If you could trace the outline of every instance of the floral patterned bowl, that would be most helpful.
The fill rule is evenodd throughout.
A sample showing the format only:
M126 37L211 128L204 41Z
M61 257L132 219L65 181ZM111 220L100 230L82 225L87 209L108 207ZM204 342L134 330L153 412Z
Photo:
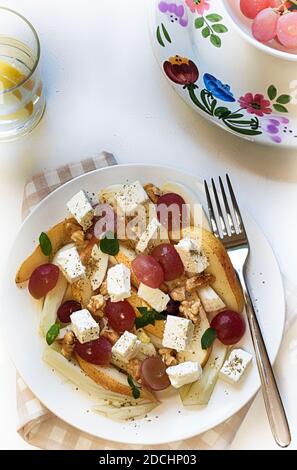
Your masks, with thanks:
M236 135L255 142L292 147L297 145L297 79L295 63L274 57L251 45L239 32L226 8L226 0L155 0L151 5L151 25L152 41L157 59L166 77L182 98L198 112L212 122Z

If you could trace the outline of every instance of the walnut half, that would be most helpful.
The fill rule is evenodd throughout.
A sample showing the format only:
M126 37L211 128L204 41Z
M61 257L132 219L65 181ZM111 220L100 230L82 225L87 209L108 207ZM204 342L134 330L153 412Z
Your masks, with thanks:
M101 294L97 294L99 295L92 296L87 306L87 308L94 316L102 318L104 316L104 312L103 310L106 303L104 296Z
M85 245L85 238L83 230L77 230L73 232L71 236L71 240L75 243L77 247L80 247Z
M158 198L162 195L162 191L157 187L154 185L150 183L149 183L145 185L144 184L144 189L146 192L151 201L155 204L158 202Z
M170 293L171 298L175 301L180 301L180 302L185 300L186 298L186 291L185 286L181 286L179 287L175 287Z
M158 351L161 356L163 362L169 367L169 366L173 366L178 364L178 361L176 357L177 353L174 349L166 348L162 348L158 350Z
M67 331L69 332L66 332L62 341L61 352L66 359L70 359L73 353L75 344L75 336L73 332L71 331Z
M184 300L181 304L179 308L180 313L186 318L190 320L195 324L198 324L200 320L200 310L202 307L201 301L198 299L193 298L195 299Z
M136 358L134 358L129 361L125 369L128 374L132 376L134 380L138 381L140 379L141 373L141 362Z

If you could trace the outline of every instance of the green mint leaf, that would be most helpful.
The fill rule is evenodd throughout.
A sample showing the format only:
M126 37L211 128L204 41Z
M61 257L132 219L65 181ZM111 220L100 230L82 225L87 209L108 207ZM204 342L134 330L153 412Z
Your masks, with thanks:
M117 255L119 251L119 242L116 236L113 232L106 232L106 233L100 241L100 248L102 252L113 256Z
M287 113L288 111L286 107L281 104L275 104L277 103L273 104L273 108L278 112L283 113Z
M135 384L133 379L131 375L128 375L127 380L128 383L132 391L132 394L134 399L138 399L140 396L140 388Z
M60 325L56 323L49 328L49 329L46 335L46 341L48 345L51 345L56 339L59 334L60 330Z
M196 18L196 19L194 24L196 29L199 29L203 27L205 21L203 17L200 17Z
M140 396L140 389L136 387L135 386L132 390L132 394L134 399L138 399Z
M217 336L216 331L214 328L208 328L204 333L201 339L201 346L203 350L205 350L209 348L213 343Z
M210 39L211 42L215 47L220 48L221 46L221 41L220 37L214 34L211 34Z
M158 320L164 320L166 319L166 315L161 314L163 313L156 312L155 315L155 319Z
M286 94L283 94L278 97L276 101L278 102L276 103L284 104L288 104L291 100L291 96Z
M224 18L220 15L215 13L210 14L206 15L207 20L208 20L213 23L217 23L217 22L222 20Z
M128 383L131 388L135 387L134 386L134 382L133 379L131 375L128 375L127 380Z
M144 327L150 324L154 325L155 323L155 317L153 313L149 311L148 312L144 314L143 313L141 317L137 317L135 320L135 323L136 329L139 329Z
M141 316L135 319L135 323L136 329L139 329L144 327L150 324L154 325L156 320L161 320L165 319L165 316L158 312L153 309L150 310L146 307L137 307L138 311L140 312Z
M274 85L270 85L267 91L269 99L272 100L274 100L276 98L277 94L277 90L275 86Z
M225 25L221 24L214 24L212 27L215 32L220 34L223 33L227 32L228 30L228 29Z
M208 25L207 27L203 28L202 32L202 36L205 38L209 37L211 33L210 27L209 29Z
M52 245L50 240L48 236L45 232L42 232L39 237L39 243L41 250L44 255L49 256L52 254Z

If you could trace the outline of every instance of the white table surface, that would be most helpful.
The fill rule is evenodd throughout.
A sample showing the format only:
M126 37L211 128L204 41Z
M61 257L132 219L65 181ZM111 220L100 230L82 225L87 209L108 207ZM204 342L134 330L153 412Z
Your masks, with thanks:
M42 61L43 75L47 90L47 111L41 123L32 134L17 142L0 145L0 200L2 227L0 234L2 251L0 270L2 276L4 263L13 237L20 227L20 208L24 183L27 177L37 172L86 157L94 156L104 149L114 153L119 162L147 162L169 164L205 177L215 176L228 171L232 176L240 202L248 209L270 240L283 272L289 279L297 284L296 212L297 190L297 151L287 151L258 146L242 141L207 123L184 104L163 78L152 53L147 26L146 5L149 0L129 0L114 2L110 0L74 0L70 1L52 0L2 0L1 4L19 11L33 23L39 33L42 46ZM27 449L31 448L16 434L15 370L1 341L0 346L0 438L0 449ZM232 449L276 448L270 433L262 398L259 394L233 444ZM278 358L276 369L295 440L292 447L296 448L296 378L297 356L294 342L286 340ZM296 337L297 324L290 337Z

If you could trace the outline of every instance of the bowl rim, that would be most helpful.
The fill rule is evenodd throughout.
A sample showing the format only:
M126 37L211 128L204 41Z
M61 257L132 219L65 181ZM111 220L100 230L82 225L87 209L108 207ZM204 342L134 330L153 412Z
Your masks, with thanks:
M264 52L282 60L293 62L297 62L297 53L295 54L287 52L281 51L277 49L268 46L268 45L257 40L251 36L243 30L235 19L231 12L231 8L229 4L229 0L221 0L223 6L230 20L242 37L246 40L253 46Z

